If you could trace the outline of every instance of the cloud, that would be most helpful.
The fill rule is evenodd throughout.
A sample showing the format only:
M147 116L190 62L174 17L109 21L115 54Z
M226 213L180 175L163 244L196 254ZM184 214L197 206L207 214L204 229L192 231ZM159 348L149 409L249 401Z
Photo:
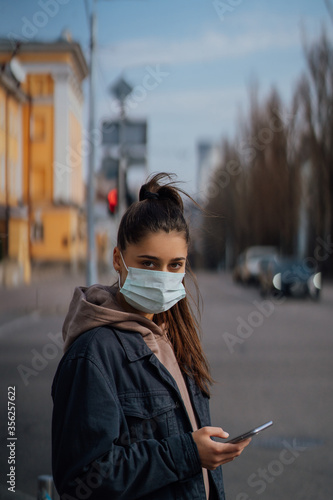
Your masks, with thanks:
M219 116L224 119L233 120L235 111L234 105L241 102L246 94L246 90L243 86L237 87L202 89L178 89L155 93L152 90L142 102L138 102L136 107L129 111L129 116L146 116L153 117L163 116L163 119L176 117L178 121L183 119L200 119L205 120L214 118ZM111 98L98 99L98 112L99 116L110 116L110 111Z
M183 113L189 116L198 115L211 115L222 110L229 102L235 102L244 98L244 87L226 88L220 88L192 90L179 90L166 92L160 95L151 96L150 102L147 101L147 111L152 113L156 112L166 114L177 114L179 117Z
M287 32L283 30L278 31L258 31L238 34L234 36L211 30L203 33L199 37L175 40L155 38L145 38L126 40L116 45L99 48L105 67L119 68L140 67L151 64L172 65L181 65L202 62L212 62L226 59L244 57L254 53L277 49L287 49L299 45L299 33L295 30Z

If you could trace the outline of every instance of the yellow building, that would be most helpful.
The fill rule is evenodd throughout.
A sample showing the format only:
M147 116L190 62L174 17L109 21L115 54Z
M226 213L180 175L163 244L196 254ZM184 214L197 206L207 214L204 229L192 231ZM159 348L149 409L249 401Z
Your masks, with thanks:
M62 39L51 43L26 42L19 45L13 58L13 43L6 40L0 41L0 63L5 70L15 63L23 69L21 81L18 90L22 95L5 99L6 89L0 95L0 121L1 119L1 102L5 102L7 113L12 117L10 122L2 128L0 122L0 203L8 215L8 206L21 205L26 208L26 217L30 235L28 249L29 256L32 262L64 262L73 265L85 259L86 247L84 201L85 197L82 167L82 123L83 101L82 82L89 72L81 49L78 44L67 39ZM2 257L7 256L13 259L23 244L16 242L16 250L11 250L11 241L14 237L9 230L7 246L3 244ZM5 236L10 223L3 216L1 231ZM3 154L4 148L3 143L7 143L7 152ZM7 187L4 191L2 187L3 180Z
M17 62L13 59L2 67L0 74L0 284L17 284L23 281L29 282L30 276L29 235L28 212L23 200L23 148L22 125L23 108L28 101L28 97L18 86L19 78L24 78L24 73Z

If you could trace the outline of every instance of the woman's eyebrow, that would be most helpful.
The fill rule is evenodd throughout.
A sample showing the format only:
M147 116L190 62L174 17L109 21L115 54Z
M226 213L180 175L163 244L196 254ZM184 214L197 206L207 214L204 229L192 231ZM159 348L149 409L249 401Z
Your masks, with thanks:
M152 260L159 261L160 259L158 257L149 255L139 255L136 257L140 258L144 258ZM172 261L186 260L186 257L176 257L172 259L170 260Z
M158 257L144 254L145 255L138 255L137 258L144 258L152 260L157 260L155 261L161 260Z

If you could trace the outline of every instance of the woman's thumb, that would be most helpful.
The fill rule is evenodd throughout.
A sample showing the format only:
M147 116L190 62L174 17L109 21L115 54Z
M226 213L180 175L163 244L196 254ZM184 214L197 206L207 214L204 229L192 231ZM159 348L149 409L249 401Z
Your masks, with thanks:
M228 433L221 428L213 427L211 427L211 436L223 438L224 439L229 437L229 433Z

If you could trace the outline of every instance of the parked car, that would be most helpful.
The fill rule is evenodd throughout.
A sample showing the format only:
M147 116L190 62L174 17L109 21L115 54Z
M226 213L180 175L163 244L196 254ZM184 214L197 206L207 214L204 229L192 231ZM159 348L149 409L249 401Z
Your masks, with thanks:
M259 266L262 259L277 256L277 248L270 246L254 246L250 247L239 255L236 265L233 271L233 279L238 282L245 283L258 282L259 270Z
M282 294L286 296L293 296L304 297L309 296L316 301L320 298L321 286L321 273L316 266L308 264L307 260L301 260L295 257L274 257L262 261L260 265L259 280L260 292L262 296L267 296L271 294Z

